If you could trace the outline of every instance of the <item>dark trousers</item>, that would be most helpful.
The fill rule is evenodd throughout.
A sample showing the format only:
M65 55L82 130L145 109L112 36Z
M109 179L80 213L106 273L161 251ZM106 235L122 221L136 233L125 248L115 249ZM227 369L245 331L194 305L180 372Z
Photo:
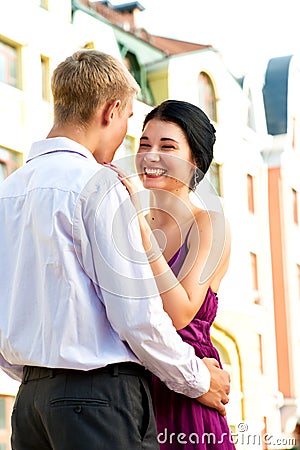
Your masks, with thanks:
M148 376L146 370L135 363L121 363L86 372L74 370L52 369L33 367L25 367L23 380L16 398L12 416L12 450L159 450L157 434L151 399L148 384Z

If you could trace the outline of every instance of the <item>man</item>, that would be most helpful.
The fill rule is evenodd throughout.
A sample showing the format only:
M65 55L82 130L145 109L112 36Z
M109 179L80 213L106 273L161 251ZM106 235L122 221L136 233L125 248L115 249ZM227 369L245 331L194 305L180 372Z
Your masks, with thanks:
M92 50L78 51L59 65L53 73L54 124L46 140L33 144L25 165L0 184L0 225L2 242L0 252L0 365L10 375L22 381L12 415L12 449L17 450L78 450L113 450L158 449L156 432L145 367L161 378L170 388L218 409L224 415L229 391L229 375L218 368L215 361L208 359L204 362L196 358L192 348L183 342L176 332L163 308L150 267L144 254L137 220L126 189L119 183L115 172L98 163L110 162L125 136L138 86L125 67L111 56Z

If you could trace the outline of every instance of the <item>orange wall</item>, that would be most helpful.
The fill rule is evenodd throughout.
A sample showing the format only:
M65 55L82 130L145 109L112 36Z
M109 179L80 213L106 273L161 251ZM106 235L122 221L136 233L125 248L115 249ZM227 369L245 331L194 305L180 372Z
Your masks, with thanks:
M269 168L269 209L270 231L271 250L274 300L275 325L276 329L277 360L279 383L279 390L288 398L292 397L291 376L291 371L289 353L288 324L287 315L287 309L286 305L287 299L285 288L284 270L283 249L284 236L282 226L281 193L281 176L279 167Z

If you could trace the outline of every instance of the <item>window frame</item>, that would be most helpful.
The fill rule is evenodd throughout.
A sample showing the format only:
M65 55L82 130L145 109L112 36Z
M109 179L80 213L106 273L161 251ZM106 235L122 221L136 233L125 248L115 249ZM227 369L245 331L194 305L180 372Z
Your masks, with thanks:
M50 102L50 61L49 57L46 56L41 54L40 56L41 66L41 78L42 90L41 95L43 100L47 102Z
M247 173L247 188L248 206L248 211L253 214L255 214L255 200L254 189L255 191L254 182L254 176L249 173Z
M294 224L299 225L299 212L298 197L298 193L296 189L292 188L292 198L293 216L293 220Z
M40 0L40 7L46 10L49 10L49 0Z
M217 102L216 91L214 83L212 77L203 69L198 75L198 99L200 108L203 109L210 119L216 123L218 122L217 109Z
M214 160L213 160L209 168L208 174L209 176L209 180L215 191L219 197L223 197L223 190L222 169L222 164L219 163ZM214 181L217 180L217 183Z
M20 47L18 44L0 37L0 56L3 55L4 68L3 68L5 75L3 79L0 78L0 82L1 82L15 88L19 89L21 88L20 65L20 58L21 52ZM13 69L14 75L12 77L11 70L11 66L14 65ZM14 54L9 56L9 50L13 50ZM7 58L5 55L7 52Z
M147 73L145 68L140 62L137 54L131 49L124 44L119 42L118 44L120 52L123 62L131 74L140 86L140 90L137 97L139 100L149 105L154 106L154 101L153 94L149 85L147 77Z
M17 152L14 151L0 146L0 164L4 170L4 177L2 181L8 176L16 170L22 165L22 155ZM1 183L1 178L0 181Z
M259 275L258 265L259 265L258 259L258 254L252 251L249 252L250 257L250 261L251 281L251 287L253 294L253 302L258 305L261 304L260 290Z

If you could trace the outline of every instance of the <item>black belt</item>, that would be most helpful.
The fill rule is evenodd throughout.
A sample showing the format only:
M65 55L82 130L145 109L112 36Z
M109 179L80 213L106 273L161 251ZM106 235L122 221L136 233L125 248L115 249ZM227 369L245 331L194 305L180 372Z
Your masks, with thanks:
M133 375L137 376L146 374L146 369L142 366L136 363L130 362L124 362L107 365L107 366L87 371L70 369L58 368L51 368L35 366L24 366L23 371L23 376L22 383L25 384L29 381L37 380L44 378L53 378L58 375L95 375L103 373L108 373L113 376L117 376L120 374Z

